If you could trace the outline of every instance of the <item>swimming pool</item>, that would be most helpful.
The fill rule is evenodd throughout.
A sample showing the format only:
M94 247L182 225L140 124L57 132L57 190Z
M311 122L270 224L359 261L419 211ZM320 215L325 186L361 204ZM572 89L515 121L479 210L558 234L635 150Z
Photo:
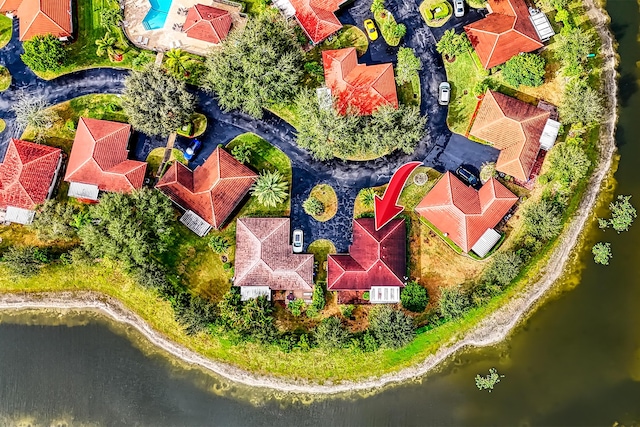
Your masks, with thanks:
M143 20L143 26L148 30L154 30L163 28L170 8L173 0L149 0L150 5L151 3L151 8Z

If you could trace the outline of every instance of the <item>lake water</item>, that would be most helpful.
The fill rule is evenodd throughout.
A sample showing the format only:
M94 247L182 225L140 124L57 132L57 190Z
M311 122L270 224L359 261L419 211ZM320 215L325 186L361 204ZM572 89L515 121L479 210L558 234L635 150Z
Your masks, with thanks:
M600 232L593 223L586 245L598 240L612 241L614 256L610 267L595 266L588 251L581 253L574 270L552 296L507 341L496 347L466 351L421 381L393 387L372 396L350 396L313 401L303 396L284 396L229 384L197 369L184 368L141 342L117 325L88 314L60 317L47 314L0 317L0 425L28 424L35 425L237 425L241 426L370 425L580 425L640 424L640 224L636 224L629 233ZM640 156L639 81L638 6L635 0L621 0L608 2L613 29L620 44L622 106L617 140L622 156L617 174L617 193L637 195L632 200L640 208L640 180L636 163ZM486 373L493 366L506 376L491 394L477 390L473 381L476 373Z

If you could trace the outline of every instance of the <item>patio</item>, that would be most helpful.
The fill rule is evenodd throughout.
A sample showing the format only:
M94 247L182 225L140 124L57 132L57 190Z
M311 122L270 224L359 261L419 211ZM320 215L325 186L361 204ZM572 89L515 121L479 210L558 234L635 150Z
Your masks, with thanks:
M247 16L241 12L243 5L231 1L191 0L174 0L170 5L165 22L162 28L156 29L149 29L145 28L143 21L151 7L149 0L124 0L124 19L123 23L124 31L131 42L140 48L160 52L164 52L174 48L178 48L190 53L202 56L206 56L212 49L217 49L219 45L189 37L181 30L186 18L186 10L197 4L202 4L229 11L232 18L232 32L246 26Z

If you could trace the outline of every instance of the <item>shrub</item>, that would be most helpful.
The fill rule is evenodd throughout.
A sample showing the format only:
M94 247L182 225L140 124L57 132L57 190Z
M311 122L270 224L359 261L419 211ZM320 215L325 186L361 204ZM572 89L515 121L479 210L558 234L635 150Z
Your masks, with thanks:
M73 205L66 203L61 203L54 200L48 200L45 204L40 207L31 226L34 230L38 238L44 241L52 241L56 240L69 241L77 237L76 230L72 224L74 223L74 216L79 212Z
M591 163L583 149L580 146L581 139L577 138L572 138L562 143L558 144L550 151L548 163L549 167L549 172L545 174L548 180L557 183L557 189L563 192L568 192L579 182L586 176Z
M610 203L611 219L607 221L608 220L599 219L600 227L603 228L610 226L619 233L623 231L627 231L632 224L637 215L636 209L631 205L630 200L631 196L618 195L617 201Z
M275 207L286 200L288 196L288 183L284 181L279 171L272 172L263 170L260 174L256 181L252 186L252 195L256 197L259 203L266 207Z
M415 335L413 320L403 312L395 309L388 305L381 305L372 309L369 314L369 330L382 347L395 348L399 348L405 346L413 340Z
M437 52L448 57L453 57L467 52L471 48L471 44L467 36L464 32L460 34L456 34L454 29L448 29L443 35L436 45Z
M11 246L2 256L2 261L12 275L19 277L29 277L37 274L42 266L48 262L47 254L39 248L29 246L27 247L21 247Z
M287 307L293 316L298 317L303 313L305 306L306 308L306 303L301 299L295 299L288 304Z
M544 82L546 60L538 55L530 53L521 53L508 60L504 66L502 71L505 81L511 85L517 88L522 85L526 86L535 87L541 86Z
M348 304L350 305L341 305L340 308L341 313L345 318L349 318L352 316L354 309L355 311L355 306L352 304Z
M370 293L369 291L365 291L362 296L363 300L364 300L368 301L370 298Z
M51 34L37 35L23 43L24 52L20 57L26 65L33 70L41 72L52 71L57 71L64 65L67 56L64 46L60 40Z
M401 292L401 300L402 306L408 310L415 312L420 312L424 311L428 303L428 297L426 289L418 283L414 281L410 281Z
M482 165L480 172L480 179L483 184L490 180L490 179L496 175L496 164L493 162L487 162Z
M465 314L469 306L469 301L467 296L461 286L450 286L441 289L439 304L439 312L444 319L448 321L460 317Z
M594 257L594 261L599 264L608 265L609 261L612 256L610 243L606 242L598 242L593 246L592 251Z
M534 203L526 207L523 212L523 224L526 232L536 238L546 241L556 237L560 232L562 228L562 216L556 204L545 199L541 199L538 203Z
M601 121L604 112L603 101L600 93L587 85L584 81L578 80L568 84L563 95L563 100L560 106L560 113L563 121L567 123L574 123L581 122L586 124L597 123Z
M223 237L219 235L213 235L209 240L208 245L214 252L219 254L227 252L230 247L230 243Z
M502 287L507 286L518 274L523 263L522 259L516 252L500 252L493 257L493 261L485 274L485 280L496 283Z
M318 282L314 287L312 298L312 303L311 305L315 310L320 311L324 308L326 303L325 294L326 290L325 285L326 284Z
M324 213L325 209L324 203L315 197L311 196L305 200L302 205L305 212L309 215L314 216L318 216Z
M245 164L250 162L251 154L252 151L250 145L243 143L244 144L239 144L233 147L231 151L232 156L241 163Z
M372 208L374 205L375 198L376 194L375 190L372 188L366 188L361 192L360 197L360 199L363 205L368 208Z
M397 63L395 71L396 77L396 82L400 85L411 81L422 67L420 58L416 56L413 49L406 47L401 47L398 52L397 57Z
M339 318L334 316L332 316L323 320L316 328L314 334L318 346L325 349L335 349L344 347L349 338L349 332L343 327Z
M188 335L192 335L205 330L211 325L216 323L218 319L218 312L216 304L197 295L191 295L187 305L179 307L175 312L175 318L183 327Z
M485 377L478 374L475 378L476 385L479 390L487 390L491 392L496 384L500 382L500 378L504 377L504 375L499 375L495 368L489 369L489 374Z
M487 78L486 78L476 83L476 84L473 89L474 96L479 97L483 95L487 92L488 89L493 89L493 81Z

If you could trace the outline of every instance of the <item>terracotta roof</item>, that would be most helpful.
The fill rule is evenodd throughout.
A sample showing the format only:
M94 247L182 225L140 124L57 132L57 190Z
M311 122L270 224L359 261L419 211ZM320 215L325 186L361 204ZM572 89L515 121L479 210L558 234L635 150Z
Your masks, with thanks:
M32 209L37 205L44 203L48 197L50 189L56 174L62 153L60 149L15 139L11 139L3 162L0 165L0 209L5 209L10 206L26 209Z
M226 151L218 147L204 163L192 171L179 162L174 162L156 185L156 188L162 192L184 210L191 210L215 228L219 228L228 218L249 191L257 175L256 173L238 161Z
M82 117L79 121L66 172L65 181L96 185L101 191L120 192L128 192L142 187L146 169L146 162L129 160L127 147L132 127L128 124Z
M20 21L20 41L28 40L37 35L51 34L57 37L71 36L72 28L71 0L23 0L17 10L17 15Z
M0 13L4 13L16 11L22 2L24 0L0 0Z
M491 13L484 18L464 27L470 41L479 57L484 68L488 69L504 63L514 56L522 52L531 52L543 46L530 19L528 8L523 0L489 0L488 5Z
M470 131L471 135L491 143L496 148L501 150L496 166L497 170L510 175L523 182L528 181L531 171L540 148L540 139L546 123L550 116L550 112L506 95L488 90L485 95L474 122Z
M425 218L443 233L464 251L468 252L488 228L494 228L517 201L519 198L494 178L486 182L479 191L467 186L450 172L446 172L436 184L415 208L416 212Z
M201 4L197 4L189 9L183 28L188 37L197 39L216 44L221 43L228 35L232 25L232 18L230 12L225 10Z
M337 109L342 115L351 107L362 115L370 115L380 106L390 104L396 108L398 107L398 101L392 63L386 64L370 65L358 64L356 49L352 47L344 49L323 51L322 54L326 85L331 91L333 96L337 97Z
M373 218L362 218L353 221L353 241L348 254L328 254L328 272L327 287L331 290L347 291L368 290L373 286L395 286L404 287L403 277L406 273L406 229L404 220L394 219L378 231L375 230L375 223Z
M342 25L334 14L345 0L289 0L296 11L295 15L300 25L315 45L342 28Z
M313 275L314 259L312 254L294 254L290 243L290 220L286 218L241 218L237 220L236 235L235 270L234 286L268 286L273 290L300 290L311 291L313 286Z

